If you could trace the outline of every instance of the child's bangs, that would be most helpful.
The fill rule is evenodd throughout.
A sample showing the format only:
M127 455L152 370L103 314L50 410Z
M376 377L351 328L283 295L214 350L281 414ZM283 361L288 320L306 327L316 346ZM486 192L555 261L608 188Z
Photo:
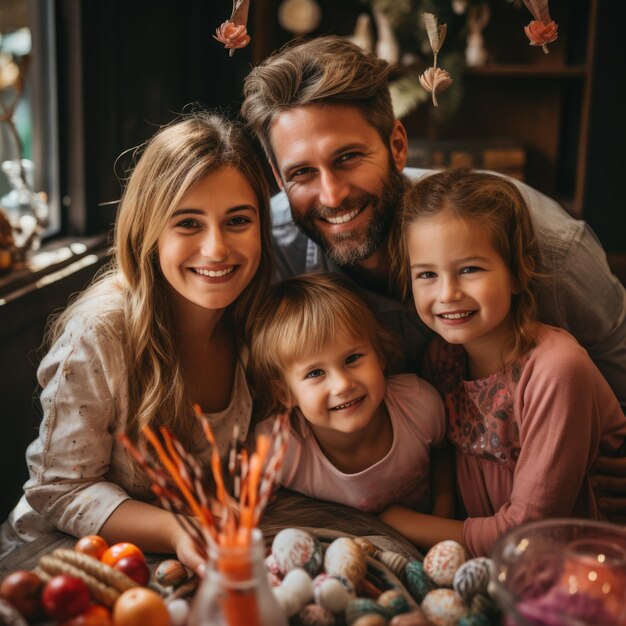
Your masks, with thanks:
M274 345L278 359L283 368L288 368L295 362L324 350L329 346L348 342L363 334L363 324L359 324L358 311L351 311L334 300L330 306L307 306L295 311L288 322L282 324L281 332Z

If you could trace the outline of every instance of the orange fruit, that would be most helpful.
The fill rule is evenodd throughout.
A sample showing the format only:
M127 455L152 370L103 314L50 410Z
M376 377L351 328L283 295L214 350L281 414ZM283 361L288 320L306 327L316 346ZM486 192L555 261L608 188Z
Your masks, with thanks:
M103 606L96 604L91 604L83 613L67 621L60 623L59 626L113 626L113 618L109 610Z
M77 551L88 555L100 560L103 554L107 549L109 547L107 542L103 538L98 535L89 535L79 539L74 548Z
M171 622L170 616L165 602L156 592L144 587L135 587L122 593L117 600L113 609L114 626L170 626Z
M119 542L108 547L101 556L100 560L104 563L112 567L121 559L130 556L139 556L145 560L145 557L140 549L134 544L127 542Z

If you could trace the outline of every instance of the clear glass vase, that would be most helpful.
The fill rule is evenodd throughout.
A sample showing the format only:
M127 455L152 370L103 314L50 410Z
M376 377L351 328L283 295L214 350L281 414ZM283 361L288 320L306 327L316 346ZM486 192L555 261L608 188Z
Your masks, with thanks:
M194 598L187 626L288 626L288 619L278 603L270 587L265 562L265 548L261 530L253 529L250 546L231 546L211 545L206 574Z

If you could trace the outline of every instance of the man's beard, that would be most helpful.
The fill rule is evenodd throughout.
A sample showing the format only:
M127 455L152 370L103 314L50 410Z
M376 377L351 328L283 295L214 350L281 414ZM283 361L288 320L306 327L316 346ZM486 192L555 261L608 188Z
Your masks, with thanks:
M365 192L349 197L338 207L319 206L302 217L296 216L292 210L293 221L299 229L319 246L330 261L339 266L352 266L369 257L380 247L387 237L391 228L401 196L407 183L404 178L396 169L395 165L392 161L389 166L389 172L383 183L383 187L377 196ZM322 218L333 217L356 209L360 210L368 204L372 206L372 215L368 223L349 232L337 234L327 238L318 228L317 219Z

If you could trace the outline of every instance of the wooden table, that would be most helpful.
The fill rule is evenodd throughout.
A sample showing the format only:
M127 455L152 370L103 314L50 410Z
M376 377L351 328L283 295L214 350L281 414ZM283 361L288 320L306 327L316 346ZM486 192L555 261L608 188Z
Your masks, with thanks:
M268 542L281 529L289 527L305 527L335 531L347 534L365 537L381 549L391 550L403 554L409 558L422 558L419 552L412 544L372 515L345 506L313 499L285 490L280 490L275 499L268 508L259 526ZM72 547L76 542L76 538L60 532L52 532L20 547L0 562L0 579L12 571L19 569L34 569L40 556L60 547ZM148 564L153 566L166 556L162 554L147 554Z

